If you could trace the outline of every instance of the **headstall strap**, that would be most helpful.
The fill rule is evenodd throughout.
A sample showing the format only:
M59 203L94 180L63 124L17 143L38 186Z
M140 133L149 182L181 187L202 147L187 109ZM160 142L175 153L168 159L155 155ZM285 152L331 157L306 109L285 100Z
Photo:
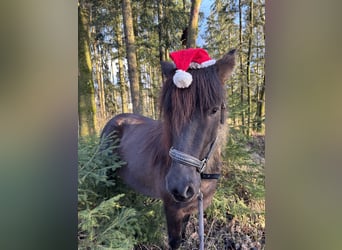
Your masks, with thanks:
M221 124L224 124L225 122L225 114L226 104L223 102L221 105L221 116L220 120Z

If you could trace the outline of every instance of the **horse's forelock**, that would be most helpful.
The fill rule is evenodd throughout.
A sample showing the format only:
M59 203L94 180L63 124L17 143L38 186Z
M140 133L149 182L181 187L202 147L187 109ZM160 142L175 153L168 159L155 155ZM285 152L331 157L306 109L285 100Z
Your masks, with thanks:
M189 70L193 77L193 81L189 88L181 89L176 87L173 83L172 76L164 83L161 94L160 105L161 114L165 125L165 134L171 134L171 130L174 133L179 133L184 125L190 121L195 110L199 111L201 115L204 115L207 110L223 100L224 96L224 92L223 87L218 77L216 70L214 66L211 66L206 68L193 70Z

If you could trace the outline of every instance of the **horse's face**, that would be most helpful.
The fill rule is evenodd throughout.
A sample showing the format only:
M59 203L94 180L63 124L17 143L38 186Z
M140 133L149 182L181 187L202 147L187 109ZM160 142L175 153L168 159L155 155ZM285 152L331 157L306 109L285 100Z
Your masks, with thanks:
M171 137L171 146L178 151L200 160L204 159L208 154L217 137L220 124L224 122L225 90L222 83L229 78L235 64L235 53L232 51L227 54L213 66L209 68L191 71L193 78L193 82L189 89L178 89L172 86L173 89L167 92L164 84L163 97L168 104L164 104L163 115L166 117L165 122L170 122L169 126ZM201 181L200 172L196 168L172 159L169 170L166 176L166 187L168 191L177 202L186 202L190 201L199 193ZM165 84L172 84L172 80L168 79ZM167 72L163 71L167 77Z
M222 116L221 111L224 112L221 108L221 104L219 103L210 108L204 115L197 112L193 115L193 119L189 123L184 126L179 134L173 136L172 140L173 142L173 148L181 152L201 160L207 156L218 134L218 129ZM170 169L166 177L166 185L169 192L176 201L183 202L190 201L199 192L201 181L200 173L198 168L186 165L174 160L172 160Z

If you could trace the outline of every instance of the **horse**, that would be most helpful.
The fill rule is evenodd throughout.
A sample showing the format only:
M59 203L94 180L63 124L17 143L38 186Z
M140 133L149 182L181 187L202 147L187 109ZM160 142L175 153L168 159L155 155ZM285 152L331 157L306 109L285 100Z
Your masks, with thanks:
M227 53L213 65L198 69L187 69L193 78L192 84L186 89L177 88L173 83L173 76L176 70L174 64L170 62L161 62L162 72L165 78L160 95L160 119L156 120L137 114L130 114L126 113L120 114L110 119L104 127L100 135L102 139L109 138L115 133L119 140L118 152L125 165L116 170L118 175L128 186L145 195L162 200L166 218L169 248L177 250L185 236L185 228L191 214L197 211L197 197L200 191L203 195L203 204L204 210L208 207L215 193L222 162L221 150L226 141L228 127L225 123L227 114L226 103L226 91L224 83L228 80L235 66L235 49ZM106 148L114 142L114 138L107 143Z

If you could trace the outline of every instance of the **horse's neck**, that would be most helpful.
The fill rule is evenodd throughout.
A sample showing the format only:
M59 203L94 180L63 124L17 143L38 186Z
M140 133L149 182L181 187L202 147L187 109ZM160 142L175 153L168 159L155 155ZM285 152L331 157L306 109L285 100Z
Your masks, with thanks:
M220 125L218 132L217 140L215 149L214 150L212 157L213 158L208 161L207 167L205 172L212 173L220 173L222 164L222 149L224 149L224 147L222 146L226 145L228 132L228 126L226 126L223 124L224 125Z
M168 153L169 149L169 141L168 143L169 138L168 135L164 135L163 125L159 120L156 124L151 130L147 138L146 146L146 150L150 152L153 157L154 166L155 165L163 165L161 166L169 165Z

